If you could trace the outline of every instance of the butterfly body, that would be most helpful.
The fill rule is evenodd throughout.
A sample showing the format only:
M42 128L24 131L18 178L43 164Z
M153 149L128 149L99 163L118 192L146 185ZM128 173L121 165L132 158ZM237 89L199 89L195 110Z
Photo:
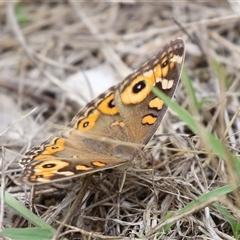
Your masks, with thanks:
M147 144L153 136L160 124L166 112L167 108L163 101L156 96L151 90L153 85L158 88L170 97L172 97L177 87L179 81L181 69L184 57L184 42L180 39L176 39L167 45L153 58L118 84L112 87L82 108L72 120L66 129L61 132L59 137L52 137L40 145L31 149L26 153L24 158L19 162L25 167L22 174L21 181L30 184L35 184L59 180L71 177L84 175L86 174L127 164L137 155L141 152L141 145Z

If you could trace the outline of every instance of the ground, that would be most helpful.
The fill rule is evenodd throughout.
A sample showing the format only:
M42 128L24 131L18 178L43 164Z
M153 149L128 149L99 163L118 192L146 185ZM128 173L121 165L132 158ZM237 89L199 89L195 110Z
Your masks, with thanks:
M119 2L86 2L64 1L54 2L36 1L0 2L0 9L0 133L0 143L2 147L1 176L5 178L1 185L10 194L58 231L55 235L55 239L60 239L59 234L69 239L150 239L238 239L239 205L238 179L239 173L238 165L240 121L239 109L240 95L240 37L240 2L227 1L163 1L141 2L137 1ZM184 113L169 110L145 153L151 153L154 160L126 172L114 169L96 173L87 177L71 179L67 181L50 183L36 186L32 192L30 186L20 184L17 180L22 170L18 162L30 147L40 144L50 136L55 135L66 126L81 107L109 87L120 82L130 73L160 51L163 46L178 37L184 39L186 51L182 79L175 94L174 100L194 117L195 121L220 141L212 143L198 125L194 130L183 118ZM29 227L27 220L6 202L5 206L2 197L0 223L3 229Z

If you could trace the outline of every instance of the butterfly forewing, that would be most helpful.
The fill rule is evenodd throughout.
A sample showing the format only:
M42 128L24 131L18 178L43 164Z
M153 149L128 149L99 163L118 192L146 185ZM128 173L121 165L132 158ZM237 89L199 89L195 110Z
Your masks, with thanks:
M115 97L116 105L119 110L121 116L124 123L127 125L128 133L127 139L131 142L141 143L146 144L153 136L161 122L166 112L167 108L163 101L156 96L152 91L152 87L155 86L171 98L176 90L180 77L184 56L184 43L182 39L177 39L171 42L162 49L158 54L132 74L120 85L116 92Z

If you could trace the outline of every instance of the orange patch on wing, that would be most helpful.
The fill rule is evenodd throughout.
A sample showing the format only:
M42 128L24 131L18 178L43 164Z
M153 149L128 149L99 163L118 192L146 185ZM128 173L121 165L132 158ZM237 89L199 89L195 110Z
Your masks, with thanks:
M98 110L104 114L109 115L114 115L118 113L118 110L115 105L110 105L113 104L114 104L114 94L111 94L111 95L104 99L98 106Z
M156 122L157 118L156 116L150 114L145 116L142 118L142 124L144 125L149 124L147 125L152 125Z
M87 171L92 169L93 168L83 165L78 165L74 168L76 168L76 170L83 171Z
M39 154L41 155L37 155L37 156L32 159L34 160L39 160L51 158L55 158L54 155L46 154Z
M106 166L106 164L102 162L98 161L94 161L90 163L93 164L91 165L98 167L102 167Z
M111 123L110 127L118 126L123 127L125 126L125 123L122 121L113 121L115 122Z
M47 146L45 149L45 151L41 154L52 154L57 152L62 151L64 150L65 140L61 138L58 138L55 142L55 144L51 146Z
M155 78L158 78L162 76L162 70L160 64L156 65L156 67L154 68L154 72Z
M125 104L127 105L132 104L136 104L141 102L144 101L150 92L151 90L151 86L155 85L155 80L153 76L151 77L147 77L143 75L139 75L141 76L138 76L127 86L121 94L121 99L124 105ZM137 91L137 86L140 86L142 83L142 89L137 92L134 92L135 88Z
M96 124L97 119L99 118L100 112L98 110L94 110L93 112L89 114L90 115L80 121L79 120L77 129L80 131L87 131L92 129Z
M40 154L33 158L33 160L37 160L51 158L56 158L52 154L63 151L64 150L65 140L61 138L57 138L57 140L55 140L55 144L51 145L46 147L44 151Z
M173 52L171 52L169 53L169 57L170 61L169 59L169 65L170 69L173 69L175 65L174 56L175 56Z
M167 73L168 75L169 69L169 61L168 63L169 60L166 56L162 59L161 64L162 72L162 76L160 77L166 77ZM167 64L164 66L162 65Z
M44 171L44 173L49 172L58 171L58 170L63 168L69 166L69 163L64 161L58 160L45 160L47 161L42 161L41 163L36 165L34 169L36 171L34 172L39 172Z
M154 108L158 110L158 111L162 109L164 103L165 102L157 97L155 98L149 102L149 107L153 109Z
M48 181L56 175L53 173L46 173L39 175L35 174L30 176L29 178L32 183L37 182L46 182ZM41 176L45 175L44 176L44 177Z
M170 54L169 52L168 55L170 59L174 57L174 54L171 50Z
M69 163L59 160L47 160L42 162L41 163L36 165L33 170L34 170L34 174L30 176L31 183L32 182L46 182L57 176L57 174L60 174L65 176L67 176L65 177L74 175L74 172L70 171L67 171L57 172L63 168L69 166Z

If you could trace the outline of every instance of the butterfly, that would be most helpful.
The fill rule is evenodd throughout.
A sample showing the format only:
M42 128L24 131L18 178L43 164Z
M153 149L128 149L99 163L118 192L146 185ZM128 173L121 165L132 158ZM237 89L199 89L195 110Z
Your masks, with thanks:
M53 136L38 146L31 148L19 162L24 167L20 179L21 183L32 184L37 184L61 180L74 177L81 176L94 172L117 167L129 163L143 149L135 146L140 145L144 146L150 141L162 121L167 109L167 107L162 99L158 98L152 91L152 86L154 86L172 98L176 90L179 80L184 59L185 49L184 41L180 37L165 45L159 53L128 76L123 81L109 89L90 102L78 112L66 128L57 136Z

